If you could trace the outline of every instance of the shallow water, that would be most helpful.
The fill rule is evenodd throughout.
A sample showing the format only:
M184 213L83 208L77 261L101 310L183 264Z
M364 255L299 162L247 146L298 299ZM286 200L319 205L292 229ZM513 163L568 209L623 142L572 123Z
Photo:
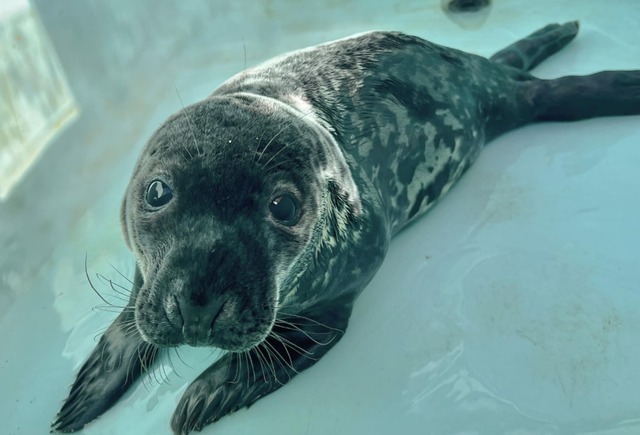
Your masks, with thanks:
M479 159L440 204L393 240L384 265L359 299L346 336L318 364L275 393L203 430L204 434L501 434L524 435L560 434L623 435L640 433L640 232L638 228L640 179L640 116L530 126L510 133L489 144ZM173 9L167 2L149 10L122 2L64 5L35 1L83 112L77 122L56 140L7 202L0 205L1 233L4 248L0 256L0 420L3 434L46 434L74 375L95 344L94 337L116 314L92 309L101 302L88 286L83 265L86 251L91 279L101 292L114 294L96 273L127 286L110 264L131 278L134 264L119 233L119 203L139 150L158 123L181 107L170 82L175 82L186 105L201 99L243 66L243 37L249 66L282 52L373 29L401 30L449 46L486 56L551 22L581 21L580 35L569 46L532 72L543 78L609 69L640 69L640 4L636 1L495 1L484 22L473 26L452 22L442 12L439 0L383 2L354 1L305 3L273 1L254 6L218 2L216 9L189 3ZM179 351L188 366L172 355L175 372L167 360L144 385L140 381L114 407L81 434L170 434L169 418L187 385L216 358L208 350L184 348ZM137 27L166 25L153 14L172 14L171 37ZM98 36L72 39L74 32L89 32L95 24ZM160 375L168 374L170 384L159 385ZM85 23L69 18L86 15Z

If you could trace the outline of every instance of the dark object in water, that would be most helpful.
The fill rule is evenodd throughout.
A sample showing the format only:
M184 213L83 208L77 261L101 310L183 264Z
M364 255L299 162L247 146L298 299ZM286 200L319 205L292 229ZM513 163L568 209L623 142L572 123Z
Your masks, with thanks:
M448 4L448 10L455 13L464 12L476 12L490 5L492 0L451 0Z

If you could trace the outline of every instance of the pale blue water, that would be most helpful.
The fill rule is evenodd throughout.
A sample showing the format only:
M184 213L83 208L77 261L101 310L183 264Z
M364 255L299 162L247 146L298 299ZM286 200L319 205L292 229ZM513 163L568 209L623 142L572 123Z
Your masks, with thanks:
M640 433L640 136L640 116L529 126L497 139L438 206L394 240L381 270L358 301L346 336L323 360L277 392L203 430L204 434L500 434L523 435L562 434L623 435ZM580 19L582 28L576 40L533 72L542 78L589 73L604 69L640 69L640 5L639 1L496 0L485 22L452 23L441 11L439 0L376 2L370 0L330 1L183 2L180 7L164 2L52 2L37 0L35 4L61 60L83 113L75 124L59 136L7 202L0 206L0 434L45 434L77 370L95 344L93 336L116 315L91 309L100 303L84 277L84 255L88 252L89 270L126 285L109 263L131 277L134 263L121 238L118 219L119 203L140 148L159 123L181 107L171 82L175 82L186 105L205 97L220 83L244 67L243 37L249 66L283 52L373 29L399 30L466 51L487 55L549 23ZM181 349L191 368L173 359L180 378L165 364L171 385L137 385L112 409L84 429L83 434L170 434L169 418L187 384L214 360L209 351ZM96 281L100 290L109 293L109 287Z

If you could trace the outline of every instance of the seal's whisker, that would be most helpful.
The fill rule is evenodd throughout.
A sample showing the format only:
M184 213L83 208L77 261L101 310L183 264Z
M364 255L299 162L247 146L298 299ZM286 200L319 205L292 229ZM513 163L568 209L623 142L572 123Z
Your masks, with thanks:
M176 354L182 363L186 366L191 369L193 369L193 367L192 367L183 360L179 353L179 349L174 347ZM211 353L215 352L215 350Z
M101 326L94 331L97 335L94 337L94 341L96 337L100 336L106 332L111 326L112 325L108 325L104 326Z
M143 356L141 354L141 347L139 346L137 347L138 357L141 364L140 371L140 375L147 371L145 365ZM149 344L145 343L142 346L142 353L144 356L144 352L148 349L148 345Z
M236 364L236 374L231 382L233 384L237 384L240 379L240 356L235 351L233 354L233 358L235 358Z
M134 321L131 325L127 326L126 332L132 332L137 329L137 325Z
M183 379L182 377L177 371L174 364L173 363L171 357L171 349L169 349L166 353L169 363L170 366L173 372L178 378Z
M265 377L265 383L269 382L270 383L265 376L265 374L268 375L270 374L269 366L265 356L260 348L260 345L257 346L253 348L259 353L262 365L262 362L264 362L263 373L263 377Z
M253 375L253 383L257 382L256 381L256 375L254 363L253 359L253 355L251 349L247 350L247 355L248 353L250 364L251 362L251 367Z
M148 373L153 372L155 378L158 385L162 385L162 375L158 366L153 366L152 368L152 364L159 350L160 349L150 344L149 343L143 353L143 357L145 362L145 372ZM158 381L156 373L160 376L160 381ZM151 380L150 376L148 380Z
M268 172L283 164L294 161L296 161L296 159L287 159L271 166L272 167L266 168L265 168L267 172Z
M283 342L283 346L284 344L285 348L290 347L292 350L297 352L300 356L310 360L312 361L316 361L320 360L318 358L314 358L308 355L313 355L314 353L312 352L302 353L291 346L291 344L288 344Z
M157 375L158 369L159 368L155 367L153 369L149 370L144 370L146 371L146 375L150 382L150 384L152 380L151 377L152 375L156 381L157 385L161 385L161 381L159 381ZM145 360L149 351L149 347L147 346L144 351L143 353L143 357ZM152 352L153 357L155 358L155 353L157 353L158 349L159 348L155 348Z
M150 389L151 385L150 380L149 383L145 382L146 378L145 377L141 377L141 382L143 386L148 393L152 392L151 391Z
M277 325L279 328L298 331L299 330L297 327L310 326L314 326L316 325L300 324L292 324L294 323L285 324L282 322L278 322ZM330 335L335 333L333 332L330 331L326 332L313 332L314 335Z
M279 150L263 165L263 169L265 169L268 164L278 155L285 149L292 144L292 143L287 143ZM293 143L297 143L299 141L294 141Z
M148 367L147 374L148 379L151 381L151 375L153 375L153 379L155 379L157 385L162 385L163 381L161 367L161 363L152 367ZM152 357L155 359L155 357L158 352L158 348L154 348L151 352ZM148 347L144 354L145 361L149 350ZM150 382L151 386L153 384Z
M116 306L106 306L98 305L92 308L93 309L91 310L95 312L97 310L111 313L115 313L118 314L123 312L124 311L128 311L133 312L133 308L132 307L129 311L128 307Z
M119 324L119 328L122 332L123 331L131 327L131 326L136 324L135 318L133 319L127 320Z
M127 297L128 302L131 291L125 287L109 279L108 282L109 280L110 285L114 291L122 295ZM119 288L122 291L115 290L114 286ZM127 293L122 293L125 292Z
M299 373L293 366L293 360L288 350L287 346L278 336L278 335L272 332L272 336L281 343L289 359L289 366L294 372Z
M247 389L250 385L250 379L249 362L250 358L247 351L243 351L243 352L246 362L247 380Z
M132 281L128 278L113 265L114 264L108 263L112 268L126 280L132 285L137 288L137 285L136 287L133 281Z
M123 307L118 307L108 302L97 290L94 286L89 276L87 264L87 253L85 253L85 261L84 266L85 270L85 274L90 286L93 290L100 298L104 302L108 305L118 308L125 308Z
M299 354L303 356L313 355L313 352L311 352L301 347L295 343L284 337L274 332L283 342L283 344L287 344L295 351Z
M140 347L139 345L136 349L139 362L140 362L140 376L147 372L146 371L144 361L140 353ZM143 385L147 391L147 392L151 392L145 383L145 377L141 376L141 380ZM142 348L146 350L147 344L144 344Z
M277 375L277 370L275 366L274 359L272 358L272 354L270 350L265 346L262 347L265 351L267 356L268 356L270 363L271 371L273 375L274 379L278 384L283 385L280 381ZM264 342L261 344L264 345Z
M133 335L137 332L137 328L136 325L130 325L127 330L124 334L125 337L129 337Z
M169 352L163 352L161 349L160 351L161 358L160 365L161 371L164 375L164 381L167 385L171 385L164 363L162 362L162 358Z
M100 360L103 365L104 363L104 353L106 346L107 342L105 341L102 347Z
M242 369L242 363L243 361L241 352L236 352L235 355L236 355L237 365L236 364L237 372L237 378L236 378L234 383L240 382L241 381Z
M273 141L274 140L289 126L287 125L286 125L277 133L276 133L263 149L258 158L256 161L256 164L258 164L261 158L265 152L266 150Z
M294 325L290 325L292 326L297 330L302 333L306 336L312 341L317 344L323 346L325 346L331 343L335 337L336 336L332 337L332 339L325 343L320 342L315 339L308 334L307 332L300 328Z
M245 42L243 36L242 39L243 43L244 57L244 68L246 71L247 64L246 47Z
M182 146L185 150L191 159L193 159L193 155L191 154L189 150L184 143L180 142ZM183 154L182 156L187 164L189 161ZM164 124L160 124L162 128L163 125ZM175 88L175 84L174 82L174 86ZM177 87L176 90L177 92ZM179 94L178 95L179 97Z
M174 87L175 89L186 117L193 137L197 152L198 156L201 156L200 150L198 144L193 128L191 120L186 110L179 93L177 87L174 82Z
M234 354L236 359L236 376L233 383L238 383L242 384L243 383L242 374L242 364L243 360L242 355L242 351L233 351Z
M143 362L144 366L144 370L147 372L151 369L150 364L147 357L149 356L150 352L152 352L157 348L148 343L147 343L145 347L146 347L145 351L143 353L144 360Z
M162 350L158 348L156 348L153 358L155 360L157 354L159 360L157 365L150 369L156 371L157 371L159 375L160 379L159 385L168 384L169 384L168 380L167 375L164 369L164 365L162 360L163 354Z
M291 380L291 376L287 370L286 370L282 364L282 363L278 357L280 355L277 353L275 353L265 346L265 348L270 356L270 359L272 355L284 373L288 376L289 380ZM279 379L276 374L276 377L277 380L280 385L284 385L285 384L281 381ZM270 343L266 342L264 343L268 344ZM274 365L274 370L275 368L275 363Z
M129 372L131 372L131 375L132 381L135 379L133 371L133 365L135 360L136 354L135 352L132 352L132 354L128 361L127 368L126 372L125 383L127 383L129 379Z
M328 329L339 332L344 334L344 330L339 329L331 327L316 320L296 314L291 313L287 313L284 315L289 316L291 316L299 318L310 321L320 326L322 326Z
M108 322L103 323L103 325L99 327L94 331L96 335L94 337L94 342L99 337L103 335L111 326L112 321L108 321ZM123 329L121 325L120 327L121 331Z
M262 358L258 350L255 347L251 350L254 350L255 354L258 359L261 369L260 368L264 381L264 383L267 383L266 375L265 374L265 370L266 370L263 363Z
M232 364L232 362L235 358L235 362L236 372L233 380L228 382L235 384L238 383L239 379L240 369L241 360L240 359L239 353L235 352L233 352L233 354L230 364Z
M117 313L128 312L134 312L135 308L136 307L128 306L105 305L100 305L100 304L93 307L96 309L100 310L113 312Z
M260 145L264 136L265 131L263 129L263 131L258 141L258 144L254 153L255 154L258 154L261 156L261 153L258 152ZM255 156L254 154L254 156L252 160L252 163L255 164L257 163ZM257 137L256 139L258 139Z
M126 332L125 333L125 337L130 337L138 333L137 326L138 325L134 324L130 326L129 326Z
M299 373L293 366L293 362L288 352L284 346L283 344L283 346L289 357L290 362L288 363L273 345L267 341L264 342L275 352L276 356L280 358L291 370L298 374Z
M274 135L274 137L270 140L262 151L259 157L256 162L256 164L258 163L268 147L283 131L293 123L293 121L288 122L290 123L285 124L280 131ZM305 114L296 118L298 120L300 120L304 118L312 113L312 111L310 111ZM275 156L271 156L273 157L262 167L264 168ZM282 149L276 153L277 156ZM287 146L289 145L285 145L285 147Z
M116 367L121 368L123 366L124 360L124 352L119 352L118 359L118 366ZM126 383L126 380L125 381Z
M270 369L272 373L274 378L274 379L278 384L283 385L278 378L276 372L275 364L274 363L268 348L264 347L266 354L269 358L270 364L271 362ZM262 346L263 343L262 343L258 346Z
M99 273L95 273L96 277L102 284L109 283L116 294L111 296L115 298L126 302L129 300L128 295L126 295L115 289L111 280L107 278L103 275Z
M248 368L248 361L246 359L246 355L245 351L240 351L239 354L240 358L245 361L247 365L247 370ZM248 374L248 369L247 372Z

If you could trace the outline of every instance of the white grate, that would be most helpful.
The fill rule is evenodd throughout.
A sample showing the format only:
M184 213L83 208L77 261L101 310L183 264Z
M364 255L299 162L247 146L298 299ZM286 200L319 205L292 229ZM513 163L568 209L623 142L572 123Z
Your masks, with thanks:
M70 123L79 113L77 105L65 80L63 72L52 45L34 10L30 8L28 3L22 0L22 6L0 15L0 200L6 199L11 190L24 175L54 136Z

